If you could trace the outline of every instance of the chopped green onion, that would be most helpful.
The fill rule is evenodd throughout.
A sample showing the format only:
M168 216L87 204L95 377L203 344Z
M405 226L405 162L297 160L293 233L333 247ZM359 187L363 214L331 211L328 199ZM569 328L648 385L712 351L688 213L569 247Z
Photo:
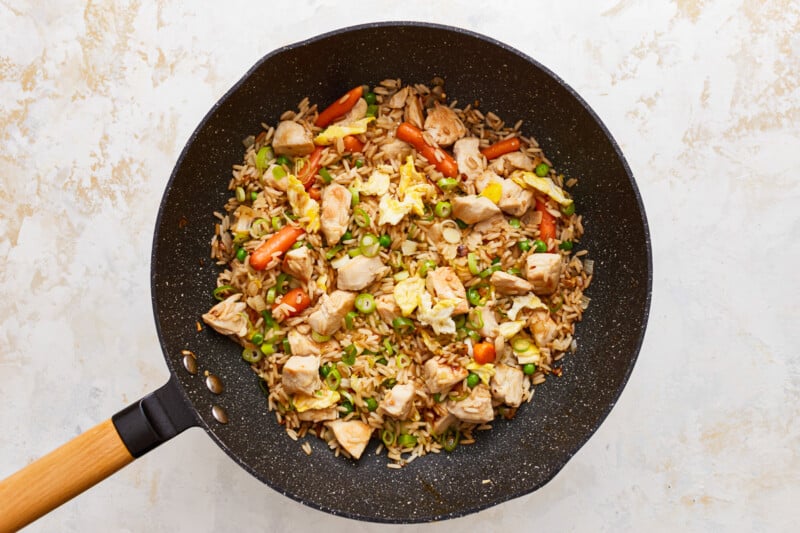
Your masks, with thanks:
M250 231L250 235L255 238L259 238L263 236L269 232L269 227L270 223L267 219L263 218L258 218L251 224Z
M483 279L484 279L490 276L495 272L499 270L501 270L501 265L497 264L494 265L489 267L483 270L479 273L479 277Z
M375 105L377 102L377 96L375 93L371 92L367 92L364 96L365 102L369 105Z
M278 157L277 156L276 162L280 165L282 165L289 166L291 162L286 156L282 155Z
M346 416L354 411L354 407L351 401L345 401L341 404L339 409L343 416Z
M261 351L263 354L268 356L274 353L275 351L274 345L270 343L262 343L260 347Z
M418 440L417 437L409 434L400 434L397 440L397 444L403 447L410 448L416 445Z
M387 365L388 364L388 360L384 357L382 357L378 359L374 362L377 364Z
M516 352L520 353L524 353L531 349L531 342L527 339L523 337L517 337L512 340L512 349Z
M377 236L371 233L367 233L360 238L359 247L363 255L370 258L377 256L380 250L380 244L379 240Z
M443 191L449 191L454 189L458 186L458 181L454 178L442 178L437 181L437 186Z
M449 216L452 212L452 208L450 202L438 202L435 207L434 211L436 215L441 218L445 218Z
M355 345L351 344L345 348L344 353L342 357L342 362L351 367L355 362L357 354L357 349Z
M269 391L267 383L262 379L259 379L259 387L264 395L268 397L269 397Z
M507 270L507 273L511 275L518 276L521 274L521 270L520 269L516 267L512 267Z
M466 315L464 314L460 314L453 317L453 318L456 328L459 329L464 327L466 323Z
M319 174L322 178L324 183L326 184L330 184L331 183L333 179L330 173L327 169L327 168L324 167L319 170Z
M536 368L535 364L531 363L528 363L523 366L523 373L526 375L532 375L536 372Z
M474 252L470 252L467 256L468 262L468 266L470 273L474 275L478 275L479 269L477 263L477 256Z
M392 241L391 237L387 234L384 234L380 236L379 241L380 246L384 248L388 248L392 245Z
M395 331L399 334L406 334L412 332L414 329L414 325L412 320L408 318L404 317L397 317L392 320L392 325Z
M475 342L480 342L481 338L481 335L476 331L471 331L471 330L467 332L467 336L472 340Z
M272 316L271 311L267 310L263 310L261 313L264 323L265 331L268 331L274 328L276 324L277 324L275 320Z
M364 164L364 161L361 159L359 159L355 161L355 167L358 168L362 168Z
M277 292L276 287L272 287L267 291L266 302L268 304L273 304L275 301L277 296Z
M480 381L480 377L477 374L473 373L469 373L468 377L467 378L467 384L469 388L473 388L478 385Z
M341 382L341 376L339 372L333 365L330 369L328 374L325 379L326 384L330 390L337 390Z
M568 216L570 216L575 213L575 206L574 202L572 202L561 208L562 213Z
M481 309L474 309L469 312L466 326L470 329L475 330L479 330L484 327L484 323Z
M395 361L398 368L403 368L407 367L412 363L411 359L408 355L403 353L400 353L395 356Z
M353 236L351 231L347 230L343 235L341 239L340 238L340 242L345 241L347 241L353 239Z
M359 204L360 201L359 190L351 186L348 189L351 194L351 207L354 207Z
M244 262L247 257L248 254L246 250L242 247L236 251L236 259L240 261L240 262Z
M240 187L236 187L235 192L236 198L239 203L243 203L245 201L246 197L246 193L244 189L245 188L238 186Z
M476 306L480 304L481 300L481 296L479 292L476 288L470 287L467 291L467 299L470 304Z
M393 378L388 378L384 380L381 382L381 386L382 386L389 389L393 388L395 386L397 382L396 378L391 377Z
M387 447L394 445L395 438L395 434L392 430L388 428L384 428L381 434L381 439L384 445Z
M434 261L430 260L425 260L419 270L420 277L425 277L428 272L435 269L437 265Z
M339 244L329 249L325 252L325 259L329 261L335 257L343 248L343 245Z
M384 339L383 344L385 350L389 356L393 355L394 351L394 350L388 337Z
M562 308L563 304L563 298L559 295L554 295L551 299L552 304L549 308L550 312L554 314L558 312Z
M303 246L303 242L301 241L296 241L291 247L292 250L295 250L300 248Z
M291 345L287 337L282 342L282 348L284 353L289 355L292 354Z
M212 294L214 298L220 301L224 300L226 297L222 295L227 292L235 292L230 284L217 287Z
M547 246L545 242L539 239L536 239L533 244L534 250L535 252L542 253L547 251Z
M460 438L460 433L458 429L454 429L451 427L446 430L443 436L441 443L444 450L448 452L452 452L458 445Z
M496 265L501 263L501 258L499 257L494 257L491 262L492 265Z
M246 362L251 363L257 363L262 359L263 355L258 349L251 347L245 347L242 353L242 357Z
M361 293L356 297L355 304L356 309L363 314L370 314L375 311L376 307L375 299L372 294L366 293Z
M511 218L508 222L510 226L515 228L519 228L521 227L521 223L519 219L517 218Z
M259 345L263 344L264 340L264 337L262 333L258 332L256 332L251 336L251 340L254 344Z
M274 156L270 147L264 146L258 151L256 155L255 164L258 170L263 172L267 165L267 162L273 158Z
M530 250L532 246L531 242L528 240L522 240L517 243L517 244L519 248L522 252L526 252Z
M566 251L571 251L573 248L573 242L568 240L569 241L563 241L563 242L559 244L559 249Z
M360 248L355 248L348 250L348 254L352 259L352 257L356 257L362 255Z
M539 177L546 177L550 170L550 166L545 163L541 163L536 166L534 170L535 174Z
M281 295L285 295L289 290L289 282L291 278L288 274L282 273L277 276L276 283L277 290Z
M328 376L330 372L333 367L331 363L326 363L319 368L319 372L322 378L324 379Z
M280 217L274 215L271 219L271 224L274 231L279 231L283 225L282 221L281 221Z
M364 209L360 208L356 208L353 215L354 221L358 226L362 228L367 227L370 225L371 220L369 216Z
M455 221L458 227L463 230L469 227L469 224L460 219L455 219Z
M378 405L378 403L376 399L370 397L365 400L366 407L369 412L373 412L377 409Z
M369 104L367 107L366 116L369 117L377 117L378 111L378 106L374 104Z
M433 400L437 403L441 403L442 400L441 395L441 394L437 392L433 396Z
M279 166L274 166L272 170L273 178L277 180L279 180L283 178L287 175L286 171L283 167Z
M345 316L345 323L346 329L353 329L354 325L354 319L358 316L356 312L354 311L349 311Z
M331 337L330 335L323 335L313 330L312 329L311 335L312 339L316 342L319 343L323 343L328 341L332 338Z

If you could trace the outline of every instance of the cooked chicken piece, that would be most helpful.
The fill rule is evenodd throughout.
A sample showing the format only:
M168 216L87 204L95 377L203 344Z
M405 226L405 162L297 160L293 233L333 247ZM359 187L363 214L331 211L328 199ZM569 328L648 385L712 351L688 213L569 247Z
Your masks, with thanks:
M548 295L553 293L557 289L562 266L560 254L548 253L533 253L528 256L526 263L526 277L533 286L533 292L538 295Z
M497 183L502 185L503 178L498 175L491 169L487 169L478 175L475 182L476 189L479 193L484 191L489 184L493 183Z
M469 373L466 369L460 366L447 364L436 358L431 358L423 365L423 374L428 391L432 394L439 393L446 393L455 385L467 377Z
M240 292L231 296L212 307L209 311L201 316L204 322L223 335L237 335L241 337L246 337L248 333L247 316L245 310L247 306L246 303L239 301L242 295Z
M337 270L337 287L342 290L360 290L368 286L380 278L386 268L379 257L368 258L362 255L354 258Z
M312 329L321 335L331 335L339 330L347 313L353 309L354 303L357 296L353 293L340 290L336 290L331 293L323 295L317 309L308 316L308 323Z
M297 355L321 355L321 349L319 345L307 336L302 334L296 330L293 329L289 331L287 336L291 351L292 354Z
M337 420L327 423L328 427L330 427L341 447L345 449L354 459L359 459L366 447L370 439L372 431L369 425L359 420L351 420L347 421L341 420Z
M273 169L279 165L275 164L269 167L263 172L262 177L263 182L264 181L265 185L272 188L283 192L287 191L289 184L289 179L285 176L280 177L282 178L277 179L273 173Z
M533 191L521 187L510 179L504 179L501 184L502 188L501 197L498 206L502 211L516 217L522 216L532 205L534 196Z
M360 98L349 112L336 122L342 124L349 124L365 117L367 112L368 105L364 98Z
M492 201L485 197L473 195L468 196L463 196L455 197L451 200L452 210L454 218L460 219L467 224L472 224L480 222L501 213L500 209Z
M412 147L408 144L398 139L394 139L380 146L380 149L385 159L395 161L404 160L408 155L412 154Z
M309 249L305 246L300 246L302 247L286 252L282 264L282 268L283 272L287 273L294 277L303 281L307 281L311 278L313 267L313 260Z
M456 315L469 312L469 305L466 296L466 290L454 270L450 267L440 267L429 272L426 279L426 288L435 295L438 300L443 300L447 299L456 301L457 303L451 314Z
M524 375L522 370L503 364L499 364L494 367L495 373L491 380L491 391L492 395L495 399L512 407L518 407L521 403L524 390Z
M407 418L410 414L412 410L415 393L415 388L412 382L406 384L396 385L387 392L379 405L380 411L387 415L400 420Z
M473 233L483 234L498 231L507 225L506 219L501 213L478 223L473 226Z
M390 325L391 325L393 320L401 316L401 310L397 304L393 294L385 294L376 298L376 310L383 321Z
M469 397L459 402L449 400L446 405L447 410L461 421L478 424L490 422L494 417L492 406L492 397L488 387L483 384L478 384L471 392Z
M557 330L557 324L552 320L547 312L537 312L530 320L532 330L536 344L540 347L545 347L556 338Z
M412 124L421 129L423 128L424 116L422 105L419 98L415 95L409 95L406 101L406 106L404 112L404 120Z
M393 109L399 109L403 108L406 104L407 99L409 94L409 87L406 86L397 92L390 98L388 102L388 106Z
M320 362L319 357L312 355L303 356L293 355L286 362L283 367L282 374L282 382L284 390L289 394L300 393L308 395L312 395L322 384L319 374L319 368Z
M480 152L479 147L480 139L473 137L468 137L456 141L453 150L458 169L460 174L466 175L468 180L475 180L485 171L485 160Z
M313 141L312 133L302 125L296 122L287 120L279 123L275 131L272 145L275 155L302 156L310 154L315 148Z
M424 125L424 129L430 134L432 138L439 146L444 147L449 146L462 137L467 134L467 129L457 115L451 108L441 105L436 101L434 108L429 110Z
M321 215L321 228L324 235L329 246L335 246L347 230L350 217L350 209L352 200L350 191L342 185L333 183L323 189L321 200L322 204Z
M514 170L534 171L534 167L533 160L522 152L518 151L506 154L492 161L490 168L494 171L503 176L506 177Z
M494 311L489 307L475 308L481 311L481 320L483 325L480 327L478 331L480 335L486 338L493 338L497 336L498 332L498 325Z
M450 426L457 422L456 417L449 413L442 417L441 417L434 422L431 427L431 433L434 435L441 435L445 433Z
M338 419L339 413L336 406L332 406L332 407L320 409L311 409L297 414L299 420L301 421L320 422Z
M490 278L490 282L500 294L507 295L519 295L526 294L532 291L533 287L531 283L520 277L500 271L495 271Z

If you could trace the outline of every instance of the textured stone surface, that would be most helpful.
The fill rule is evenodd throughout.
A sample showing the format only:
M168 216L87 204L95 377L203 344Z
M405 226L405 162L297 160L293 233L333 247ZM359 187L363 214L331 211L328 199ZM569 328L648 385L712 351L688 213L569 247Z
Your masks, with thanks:
M551 7L511 1L488 12L476 4L408 2L345 10L334 1L312 1L275 7L244 2L173 4L9 2L0 7L0 245L0 376L4 377L0 478L166 382L167 374L151 317L149 275L152 230L164 184L186 139L210 106L265 52L313 35L357 22L410 18L461 26L497 38L543 62L582 94L614 134L632 167L648 211L654 256L654 293L648 335L628 387L605 424L553 481L537 492L463 519L414 528L433 532L457 526L497 530L530 525L560 530L788 529L797 519L800 378L796 353L798 281L792 265L800 256L800 244L789 232L800 227L796 208L800 195L794 171L800 166L798 149L800 20L796 3L715 1L562 3ZM311 510L275 493L236 465L200 430L190 430L37 523L31 530L225 531L237 529L367 531L401 528L353 522Z

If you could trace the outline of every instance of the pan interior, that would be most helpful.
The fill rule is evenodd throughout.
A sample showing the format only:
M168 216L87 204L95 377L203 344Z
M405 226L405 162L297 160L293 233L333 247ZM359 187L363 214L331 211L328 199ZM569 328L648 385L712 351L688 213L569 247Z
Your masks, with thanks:
M587 105L566 85L541 65L505 45L462 30L417 23L388 23L346 29L278 50L265 57L209 112L184 148L163 198L153 249L152 278L154 310L166 361L211 436L238 463L274 489L315 508L358 519L388 522L421 522L463 515L536 490L554 476L595 431L616 401L632 369L642 340L649 306L651 279L650 245L644 213L632 175L614 140ZM523 133L535 137L559 171L580 181L572 191L587 230L581 244L595 261L595 278L587 294L593 300L576 333L578 352L565 358L563 377L549 379L511 421L497 420L490 432L478 432L477 444L457 448L453 453L430 454L398 470L387 468L385 455L376 457L374 442L358 463L333 455L321 440L309 436L314 454L309 458L269 413L255 373L241 360L239 347L206 327L198 333L196 323L214 302L211 296L218 270L209 258L209 245L214 229L213 211L223 211L232 164L241 162L244 137L258 132L262 122L275 124L284 110L293 108L304 97L321 104L333 101L349 88L390 78L427 84L435 75L445 78L448 96L463 104L478 100L483 111L493 111L507 121L523 120ZM203 370L220 376L226 391L217 397L205 387ZM189 375L181 364L181 349L195 352L201 372ZM222 426L212 417L212 405L223 406L230 422Z

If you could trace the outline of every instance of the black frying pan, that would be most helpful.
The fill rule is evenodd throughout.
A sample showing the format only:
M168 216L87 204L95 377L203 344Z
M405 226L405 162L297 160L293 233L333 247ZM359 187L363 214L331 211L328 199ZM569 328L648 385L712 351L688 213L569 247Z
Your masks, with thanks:
M540 64L504 44L464 30L421 23L383 23L343 29L271 52L246 74L207 114L184 148L164 194L156 226L152 257L152 300L161 346L172 376L165 386L0 484L0 529L22 526L189 427L199 425L242 467L277 491L310 506L346 517L382 522L421 522L461 516L531 492L548 482L597 429L618 399L638 355L649 311L652 271L649 236L644 210L630 170L613 138L587 104L566 84ZM580 179L574 195L587 229L581 244L595 261L595 278L588 292L593 302L576 332L579 351L563 360L563 376L538 387L533 403L522 406L513 421L497 420L491 432L478 432L477 443L448 453L428 455L399 470L387 469L385 456L374 455L374 442L359 462L333 456L322 441L308 437L314 452L309 458L269 413L256 376L240 358L240 347L208 328L196 331L196 320L214 303L210 295L218 270L208 258L215 212L225 204L231 165L241 161L243 138L258 131L261 122L275 123L281 112L294 106L304 95L320 105L334 100L350 87L393 77L408 82L428 82L435 76L445 77L448 96L464 103L478 99L482 110L495 112L508 121L524 120L523 133L536 137L560 172ZM204 372L218 376L225 388L221 395L210 392ZM199 372L192 374L183 367L183 350L194 352Z

